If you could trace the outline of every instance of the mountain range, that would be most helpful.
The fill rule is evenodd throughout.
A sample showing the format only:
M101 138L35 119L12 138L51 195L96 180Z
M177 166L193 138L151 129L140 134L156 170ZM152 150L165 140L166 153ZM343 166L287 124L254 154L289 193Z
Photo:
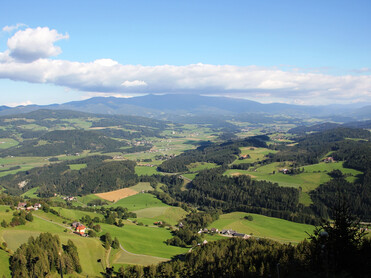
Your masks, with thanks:
M275 114L284 115L300 118L317 117L329 117L342 119L342 122L354 120L366 120L371 119L371 105L354 104L342 105L310 106L277 103L265 104L250 100L222 97L215 97L196 95L180 95L176 94L158 95L149 94L149 95L127 98L105 97L96 97L85 100L69 102L61 104L41 105L32 105L12 107L0 106L0 115L9 115L21 113L25 113L40 109L56 109L71 110L94 113L117 115L131 115L158 118L159 119L170 119L175 116L203 116L207 115L224 116L232 116L240 114L259 113L271 115Z

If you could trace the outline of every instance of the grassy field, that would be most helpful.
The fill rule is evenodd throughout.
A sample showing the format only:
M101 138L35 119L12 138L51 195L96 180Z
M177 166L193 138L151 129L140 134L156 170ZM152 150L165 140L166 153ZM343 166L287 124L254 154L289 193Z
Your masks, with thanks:
M181 219L185 217L187 213L186 211L179 207L164 206L162 207L155 207L147 208L135 211L134 211L137 215L137 219L132 219L147 225L153 225L154 222L162 221L167 223L171 225L176 225L179 221Z
M111 207L116 207L120 206L128 208L129 211L133 211L152 207L160 207L167 206L167 205L163 203L154 196L154 195L146 193L139 193L139 194L128 197L120 200L113 204L109 205Z
M155 189L150 185L150 183L148 182L140 182L134 186L130 187L129 188L138 192L145 191L150 191Z
M37 198L37 196L36 191L37 191L39 187L35 187L31 189L21 195L23 197L33 198Z
M0 149L5 149L15 146L19 144L18 141L15 140L11 138L0 138Z
M251 157L249 158L248 158L240 160L239 159L235 160L232 164L252 163L265 159L263 158L270 153L275 153L278 151L271 150L266 148L246 147L242 147L240 148L241 152L240 156L244 155L248 155Z
M71 168L69 169L74 170L79 170L87 167L87 164L72 164L68 166Z
M13 216L12 215L13 211L11 210L10 210L9 206L7 206L1 205L0 208L0 221L4 220L3 219L8 223L10 222ZM8 212L5 211L9 210L8 211Z
M228 170L224 173L227 175L237 175L235 174L249 175L253 178L259 180L265 180L277 183L281 186L292 187L297 188L301 187L304 193L314 189L319 186L319 185L328 181L331 179L327 173L331 172L332 170L337 169L341 171L345 174L349 174L353 176L347 179L351 180L356 178L354 177L362 173L356 170L344 168L342 162L334 163L321 163L302 167L300 168L304 168L304 172L296 175L286 175L278 171L286 166L281 163L276 162L256 168L257 169L253 171L247 170ZM275 171L275 174L272 172Z
M103 232L109 232L113 238L117 237L125 249L130 252L136 254L141 254L163 258L168 259L175 255L187 252L189 249L167 245L163 242L172 237L172 236L169 230L162 228L152 227L148 227L128 224L121 228L114 226L105 224L101 224Z
M217 167L217 164L213 163L201 162L195 162L197 163L192 163L189 165L187 167L190 173L191 172L198 172L207 169L209 169Z
M0 250L0 273L7 278L10 278L11 276L10 270L9 267L9 257L10 257L8 253L2 250Z
M309 237L305 232L312 233L314 229L314 226L292 222L285 220L255 214L239 212L235 212L221 215L219 219L210 224L209 228L214 227L220 230L225 229L232 229L240 233L251 234L255 237L264 238L269 238L281 242L288 242L297 243ZM247 215L253 216L253 221L248 221L243 218Z
M89 215L91 218L98 217L101 219L103 218L101 214L92 212L75 210L62 208L60 207L54 207L55 210L62 216L69 219L74 220L79 220L84 216Z
M156 170L156 167L144 166L136 166L135 169L135 173L139 176L148 175L150 175L148 176L161 173Z
M195 178L198 173L188 173L190 174L186 173L188 174L182 174L183 177L184 175L184 177L189 179L192 180Z
M78 200L77 204L80 205L81 205L81 203L86 205L88 203L94 200L101 199L101 198L93 194L88 194L90 195L86 195L81 197L77 197L77 202Z
M46 164L49 164L48 158L40 157L6 157L4 158L0 158L0 165L4 165L4 170L9 168L11 167L18 166L22 167L20 169L8 171L0 172L0 177L10 174L14 174L21 171L26 171L36 167L40 167Z

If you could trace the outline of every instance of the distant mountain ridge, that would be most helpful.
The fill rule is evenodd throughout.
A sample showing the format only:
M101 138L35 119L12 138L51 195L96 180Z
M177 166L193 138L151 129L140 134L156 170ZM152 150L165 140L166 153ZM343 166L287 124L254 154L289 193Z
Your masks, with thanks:
M279 103L263 104L255 101L223 97L213 97L197 95L183 95L179 94L155 95L150 94L131 98L96 97L85 100L69 102L62 104L17 106L13 108L4 106L0 106L0 115L8 115L12 114L25 113L40 109L55 109L72 110L92 113L118 115L129 115L160 118L166 118L167 114L171 119L171 115L217 115L230 116L245 113L255 113L280 114L298 117L321 117L333 115L348 116L352 119L371 119L371 106L362 107L353 105L305 106Z

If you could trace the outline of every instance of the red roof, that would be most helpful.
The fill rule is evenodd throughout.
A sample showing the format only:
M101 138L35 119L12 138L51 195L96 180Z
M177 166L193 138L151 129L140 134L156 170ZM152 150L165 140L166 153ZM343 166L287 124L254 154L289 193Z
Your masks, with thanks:
M87 228L83 225L81 225L77 227L76 230L82 230Z

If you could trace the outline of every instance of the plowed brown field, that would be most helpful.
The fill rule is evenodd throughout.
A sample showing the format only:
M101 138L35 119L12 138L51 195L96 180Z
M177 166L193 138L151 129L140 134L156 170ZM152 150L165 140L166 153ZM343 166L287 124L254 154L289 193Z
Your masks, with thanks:
M103 199L110 201L115 202L119 200L133 195L138 194L138 192L129 188L123 188L125 189L121 189L113 191L102 193L94 194L97 196Z

